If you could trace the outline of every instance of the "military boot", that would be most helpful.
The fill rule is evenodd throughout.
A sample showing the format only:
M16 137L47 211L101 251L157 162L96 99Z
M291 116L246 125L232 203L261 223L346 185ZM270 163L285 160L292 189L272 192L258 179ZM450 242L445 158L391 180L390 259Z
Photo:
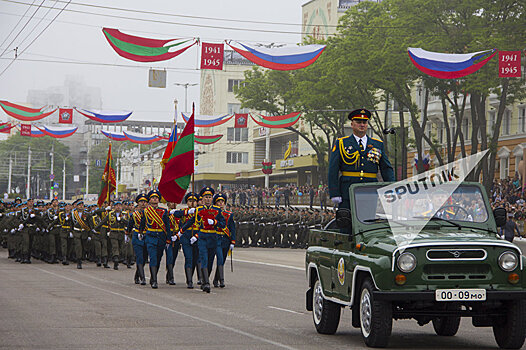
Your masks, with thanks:
M214 275L213 284L214 288L218 288L219 286L219 266L216 266L216 270Z
M201 265L200 263L197 263L197 275L198 279L197 283L198 285L202 285L203 281Z
M139 284L140 282L139 275L139 271L137 267L134 278L134 282L135 284Z
M108 264L108 257L104 257L103 260L103 267L106 268L110 268L110 266Z
M55 254L52 254L49 260L50 265L51 264L55 264L59 262L58 261Z
M113 268L114 270L118 270L119 264L119 260L117 256L116 255L113 259L114 263L114 267Z
M185 272L187 288L189 289L193 289L192 274L192 268L185 268Z
M144 271L144 265L142 264L137 264L137 268L139 273L140 283L142 285L146 285L146 283Z
M128 257L127 260L127 268L130 269L131 267L131 257Z
M63 256L62 260L62 264L65 265L69 265L69 263L67 259L67 256Z
M206 267L204 268L202 268L202 275L203 281L202 290L207 293L210 293L210 285L209 281L208 268Z
M224 276L224 265L219 265L221 266L217 266L216 272L217 270L219 273L219 286L220 288L224 288L225 287Z
M166 283L170 285L175 285L173 270L173 265L169 264L171 265L166 265L167 272L166 273Z
M157 289L158 288L157 277L158 267L150 266L150 274L151 272L150 281L151 286L153 289Z
M97 267L101 267L102 263L100 255L97 259L96 265Z
M83 260L79 259L77 261L77 269L82 269L82 261Z

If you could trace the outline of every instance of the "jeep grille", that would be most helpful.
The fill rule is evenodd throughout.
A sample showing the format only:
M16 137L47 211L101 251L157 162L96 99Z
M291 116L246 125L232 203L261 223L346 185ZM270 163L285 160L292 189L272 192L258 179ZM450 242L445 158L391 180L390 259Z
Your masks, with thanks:
M485 260L487 256L487 252L483 249L429 249L426 254L427 259L431 261L454 261L477 260Z
M428 264L423 267L424 279L431 280L484 280L490 278L491 272L490 266L487 264L457 264L453 265L447 264Z

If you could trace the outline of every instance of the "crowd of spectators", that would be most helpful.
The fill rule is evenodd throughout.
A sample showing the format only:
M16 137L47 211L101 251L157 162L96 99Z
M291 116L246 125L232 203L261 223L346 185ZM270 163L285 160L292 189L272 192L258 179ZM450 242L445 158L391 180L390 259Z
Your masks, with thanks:
M512 178L494 180L490 193L490 200L492 208L500 207L504 207L508 215L509 219L513 219L516 223L521 237L526 237L526 227L525 223L526 219L526 193L523 192L519 177L517 174Z

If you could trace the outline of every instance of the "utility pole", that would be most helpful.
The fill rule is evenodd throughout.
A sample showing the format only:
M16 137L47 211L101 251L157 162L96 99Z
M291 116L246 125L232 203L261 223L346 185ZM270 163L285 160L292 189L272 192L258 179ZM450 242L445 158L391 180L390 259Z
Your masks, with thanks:
M189 86L195 86L199 84L197 83L174 83L174 85L179 86L183 86L185 89L185 113L188 113L187 94L187 91Z
M11 154L9 159L9 163L8 186L8 194L10 194L12 189L11 188L12 184L11 180L12 172L12 161Z
M88 137L87 144L87 150L86 169L86 179L85 184L86 188L85 193L84 200L87 200L87 196L89 192L89 162L90 144L89 139Z
M270 162L270 128L265 128L266 132L265 143L265 162ZM268 188L269 186L270 174L265 174L265 187Z
M63 158L63 193L62 200L65 201L66 193L66 167L65 158Z
M31 175L31 150L29 146L28 148L28 163L27 178L26 197L28 200L30 197L30 187L31 183L30 179Z
M50 178L50 183L51 181L50 188L50 192L49 199L52 200L54 196L53 197L54 185L53 187L54 179L54 173L53 169L54 165L54 142L52 145L52 149L50 154L51 158Z

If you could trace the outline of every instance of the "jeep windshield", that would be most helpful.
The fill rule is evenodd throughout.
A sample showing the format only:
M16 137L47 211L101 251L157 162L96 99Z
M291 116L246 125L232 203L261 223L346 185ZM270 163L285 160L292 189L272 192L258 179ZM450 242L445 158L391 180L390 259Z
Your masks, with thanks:
M448 183L423 191L415 191L415 188L408 187L410 191L403 193L395 193L385 201L389 207L384 210L377 190L383 186L375 185L359 186L354 189L354 200L358 221L367 224L371 224L393 220L397 222L431 220L447 224L447 221L469 222L480 223L486 222L488 218L488 210L479 186L475 185Z

